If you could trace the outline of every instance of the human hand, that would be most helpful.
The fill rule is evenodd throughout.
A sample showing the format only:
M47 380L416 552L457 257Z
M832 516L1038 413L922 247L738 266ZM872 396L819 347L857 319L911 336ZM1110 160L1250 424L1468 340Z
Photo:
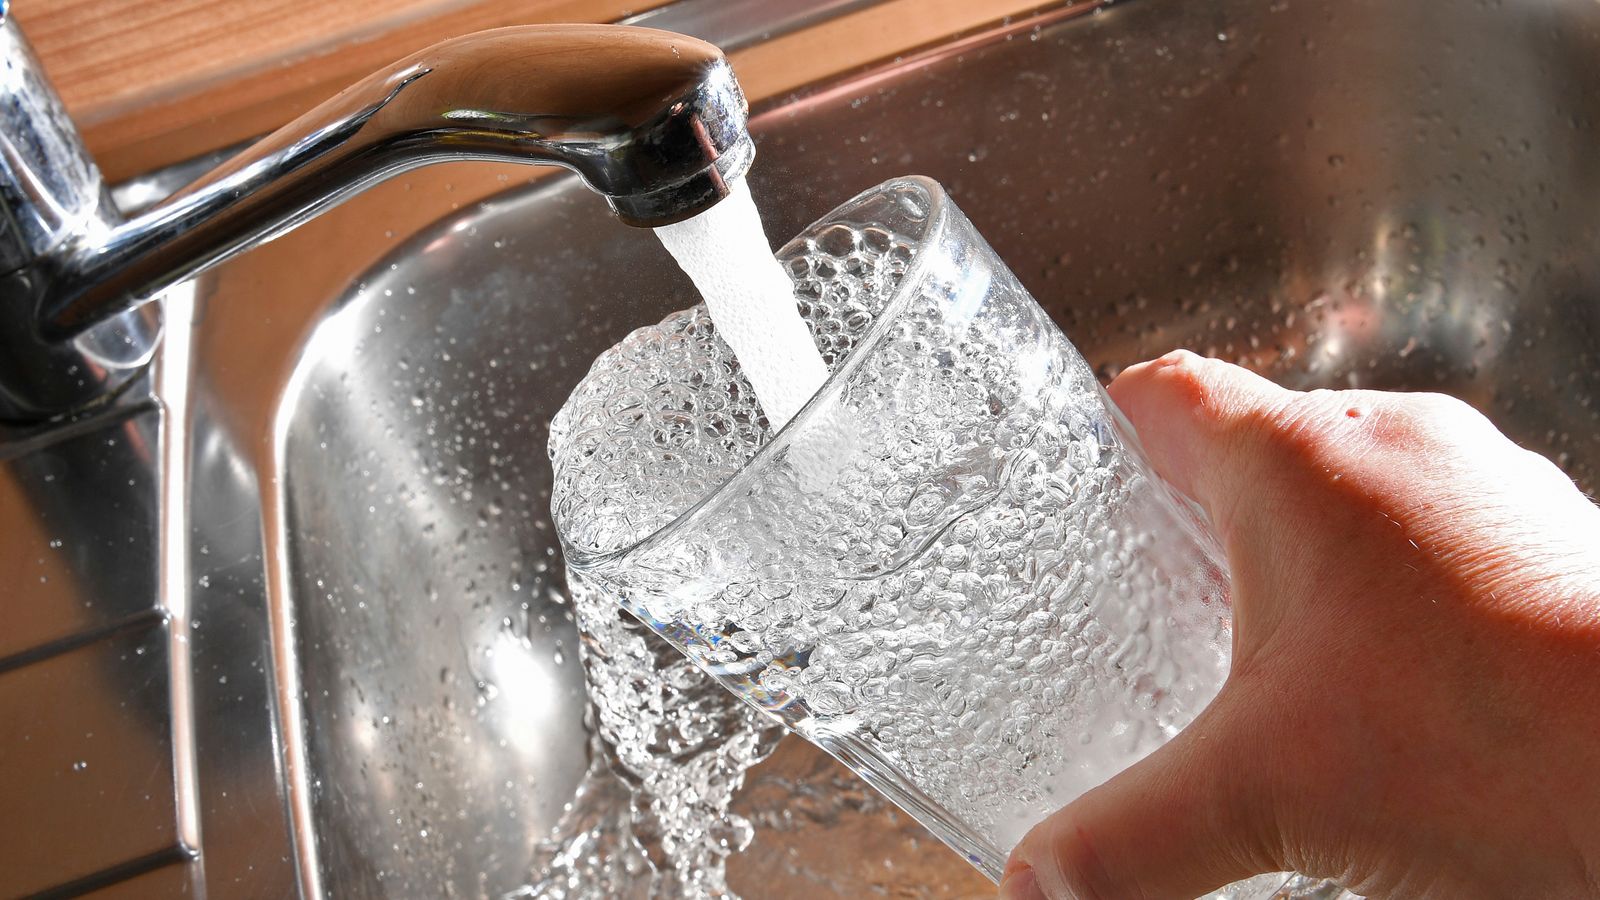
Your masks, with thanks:
M1600 897L1600 509L1548 460L1519 448L1464 403L1437 395L1347 391L1289 392L1239 367L1181 352L1125 370L1109 390L1132 422L1156 470L1205 508L1225 545L1233 579L1234 651L1230 675L1215 701L1169 744L1035 827L1013 853L1000 891L1007 900L1159 900L1191 898L1257 873L1286 870L1330 878L1373 898Z

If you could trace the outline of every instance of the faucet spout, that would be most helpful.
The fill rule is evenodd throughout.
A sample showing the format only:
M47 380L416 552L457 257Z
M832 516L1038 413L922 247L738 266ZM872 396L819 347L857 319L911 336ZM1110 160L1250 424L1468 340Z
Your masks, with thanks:
M609 25L522 26L482 32L438 43L364 79L271 135L154 208L126 221L116 213L72 123L0 0L0 425L44 422L102 402L144 370L161 335L155 308L144 304L169 287L298 225L379 181L426 164L456 160L492 160L561 166L574 171L630 226L658 226L693 216L720 200L754 159L745 99L722 52L704 41L654 29Z
M448 40L408 57L356 84L268 137L158 207L100 234L80 234L57 258L40 311L44 339L66 340L227 258L305 221L380 180L423 165L450 160L492 160L555 165L573 170L630 225L654 226L686 219L717 202L754 159L744 98L723 54L711 44L673 33L624 26L562 25L502 28Z

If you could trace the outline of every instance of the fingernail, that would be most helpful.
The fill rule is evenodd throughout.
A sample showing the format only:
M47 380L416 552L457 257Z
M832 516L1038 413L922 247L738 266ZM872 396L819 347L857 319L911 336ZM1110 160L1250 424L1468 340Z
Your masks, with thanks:
M1025 866L1014 871L1004 878L1000 886L1000 900L1048 900L1039 888L1034 870L1030 867Z

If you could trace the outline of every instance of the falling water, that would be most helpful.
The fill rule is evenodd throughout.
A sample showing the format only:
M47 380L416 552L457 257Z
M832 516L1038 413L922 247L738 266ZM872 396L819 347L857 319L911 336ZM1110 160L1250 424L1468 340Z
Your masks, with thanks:
M590 700L591 766L555 837L541 848L542 880L512 895L560 900L669 897L699 900L733 898L726 883L725 859L750 844L752 824L728 809L749 768L769 755L782 730L731 696L603 592L569 571L568 582L584 639L580 649ZM695 283L750 382L770 426L776 429L793 416L824 382L828 371L795 304L792 284L771 253L749 188L741 179L719 205L687 221L657 229L656 234Z

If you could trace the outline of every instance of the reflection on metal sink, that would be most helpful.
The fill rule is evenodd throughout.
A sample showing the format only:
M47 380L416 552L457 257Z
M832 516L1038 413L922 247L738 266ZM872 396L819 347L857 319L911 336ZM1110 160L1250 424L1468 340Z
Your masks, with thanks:
M346 896L502 896L537 876L537 846L559 819L587 765L583 683L547 510L549 473L543 447L549 418L601 348L695 298L651 234L621 227L572 180L548 180L451 213L447 185L420 179L387 185L202 281L190 384L191 544L200 819L208 882ZM791 234L842 199L889 176L913 171L940 179L1008 263L1103 373L1178 346L1238 360L1287 385L1441 390L1470 400L1525 445L1552 456L1589 490L1600 489L1600 161L1600 7L1587 0L1527 4L1302 0L1198 4L1141 0L1080 17L1065 9L869 70L758 109L753 184L773 237ZM739 806L759 824L755 845L729 863L733 885L750 896L861 896L877 888L921 896L983 896L988 888L922 832L803 746L786 745L749 783ZM445 217L413 236L383 232L430 203Z

